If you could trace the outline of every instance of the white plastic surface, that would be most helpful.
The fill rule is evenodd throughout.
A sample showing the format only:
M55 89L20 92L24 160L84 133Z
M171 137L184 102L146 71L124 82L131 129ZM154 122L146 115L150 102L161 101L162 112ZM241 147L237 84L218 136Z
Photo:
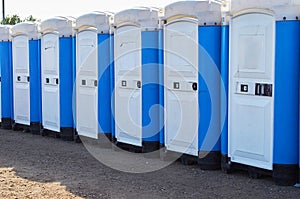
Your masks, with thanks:
M230 24L230 55L229 78L229 125L228 129L229 137L229 142L228 151L232 162L239 163L265 169L272 170L273 158L273 142L274 100L274 82L275 26L275 17L269 15L264 13L249 13L233 18ZM260 96L255 95L255 83L265 83L273 85L273 93L272 97ZM241 92L241 85L248 85L248 91Z
M127 24L135 25L141 28L145 28L152 29L158 28L158 10L153 8L148 8L144 7L142 8L134 8L122 11L117 13L114 17L114 22L115 26L119 27L123 25L129 25Z
M28 80L29 76L29 44L27 36L20 35L13 38L12 42L13 50L13 89L14 95L13 93L14 99L14 118L15 122L19 124L30 125L30 84Z
M125 143L137 146L142 146L142 105L141 107L142 95L141 88L138 88L138 81L142 85L141 68L141 29L134 26L123 26L115 30L115 45L114 43L115 51L115 125L116 123L115 130L118 143L119 142Z
M77 31L81 31L88 28L95 28L99 34L100 33L102 32L104 33L108 33L110 28L109 18L113 15L111 13L101 12L93 12L81 16L77 18L76 23L76 29Z
M300 1L298 0L232 0L231 3L231 14L234 15L238 14L238 12L247 9L266 9L270 10L274 12L277 20L283 20L283 17L286 17L287 20L295 20L297 16L300 18Z
M12 27L11 32L12 37L15 37L19 35L24 35L28 36L29 39L33 39L35 40L40 38L39 31L39 25L38 23L28 22L22 22L17 24Z
M43 34L57 32L61 38L63 36L65 37L69 37L73 35L73 29L75 25L75 19L66 17L55 17L53 18L52 18L42 21L40 25L40 32Z
M57 132L60 132L60 99L59 76L59 36L56 34L50 33L42 36L41 45L41 59L42 89L42 123L44 128L50 130Z
M183 16L189 16L198 19L199 26L200 25L204 25L202 24L206 23L206 25L213 25L216 23L219 25L221 22L221 4L213 1L204 0L202 1L181 1L173 3L165 7L164 11L165 13L165 18L168 19L168 18L182 15Z
M98 139L98 88L97 84L98 80L98 63L97 32L85 30L77 34L76 60L76 121L78 134L91 138Z
M7 41L11 40L11 35L10 37L11 31L11 26L9 25L0 25L0 42L3 41Z
M164 72L164 84L166 87L164 91L165 95L165 118L166 122L165 129L165 142L167 150L198 156L198 123L199 119L198 102L198 91L194 91L192 86L194 82L198 84L198 23L196 20L182 19L165 25L164 38L165 61Z

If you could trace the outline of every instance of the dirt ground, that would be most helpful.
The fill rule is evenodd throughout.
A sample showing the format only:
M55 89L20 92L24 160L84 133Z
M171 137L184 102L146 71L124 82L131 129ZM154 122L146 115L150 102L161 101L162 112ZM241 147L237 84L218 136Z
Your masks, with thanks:
M202 171L196 166L185 166L178 162L176 162L165 168L158 171L142 174L132 174L114 170L104 165L91 156L82 144L78 144L71 142L65 142L58 139L25 133L0 130L0 198L300 198L300 188L275 186L270 176L262 179L249 179L247 173L243 172L235 172L232 174L225 174L220 171Z

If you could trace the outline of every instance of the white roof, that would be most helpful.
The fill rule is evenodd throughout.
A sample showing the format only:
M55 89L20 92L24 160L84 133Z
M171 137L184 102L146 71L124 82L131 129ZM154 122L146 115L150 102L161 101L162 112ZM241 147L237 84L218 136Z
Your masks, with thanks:
M182 1L176 2L166 6L164 12L165 12L164 16L166 19L177 16L187 16L197 18L200 25L206 24L209 25L216 24L214 23L220 24L221 22L222 17L221 10L221 4L218 2L207 0L203 0L201 1Z
M98 33L105 32L109 32L110 26L109 19L112 15L112 13L105 12L101 12L95 11L96 12L89 13L81 16L76 19L76 30L79 31L83 30L87 28L96 28Z
M9 25L0 25L0 41L9 41L10 39L11 30L11 26Z
M59 16L57 17L52 18L42 21L40 25L40 31L43 35L44 34L51 32L58 32L60 36L68 37L73 35L73 28L75 25L75 19L70 17L63 17Z
M26 35L31 39L38 39L39 37L39 25L38 23L28 22L22 22L17 24L12 27L11 32L12 37L14 37L20 35Z
M134 24L140 27L145 28L157 28L159 20L158 15L158 9L145 7L138 7L140 8L135 8L124 10L120 12L117 13L114 18L114 23L116 27L121 26L125 24Z
M276 19L281 20L285 17L288 20L293 20L300 17L300 0L232 0L231 3L231 14L236 15L240 11L242 11L248 9L267 9L273 11L276 17Z

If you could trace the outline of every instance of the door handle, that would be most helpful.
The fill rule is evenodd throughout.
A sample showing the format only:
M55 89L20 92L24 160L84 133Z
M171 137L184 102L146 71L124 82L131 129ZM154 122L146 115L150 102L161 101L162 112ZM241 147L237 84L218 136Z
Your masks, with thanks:
M196 91L198 90L198 86L197 83L192 83L192 88L195 92Z
M141 88L141 81L137 81L137 88Z
M31 77L27 76L27 82L30 82L30 78Z
M97 87L98 85L98 81L96 80L94 80L94 86Z
M17 76L17 81L21 82L19 81L21 81L21 76Z

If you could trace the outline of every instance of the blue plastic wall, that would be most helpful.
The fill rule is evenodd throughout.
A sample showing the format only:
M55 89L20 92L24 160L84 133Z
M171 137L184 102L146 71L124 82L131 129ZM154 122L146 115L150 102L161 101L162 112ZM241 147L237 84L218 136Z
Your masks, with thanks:
M146 32L142 32L142 128L143 126L142 133L142 142L159 142L160 138L159 117L159 58L158 43L159 31L148 31Z
M198 89L199 110L200 116L198 129L199 141L199 151L204 151L208 152L213 151L221 151L220 134L220 113L219 101L220 79L221 57L221 26L201 26L198 28L199 48L199 60L198 58L199 66L199 84ZM218 102L213 106L217 106L214 113L212 108L212 100L213 96ZM208 86L212 89L213 93L208 90ZM211 82L207 85L208 81L208 77ZM215 70L218 70L218 74L215 73ZM213 114L215 114L216 117L213 117ZM212 129L208 131L210 127Z
M221 59L221 74L226 93L226 99L221 98L221 103L220 101L221 106L221 110L228 110L228 103L227 105L228 99L228 82L229 52L229 26L222 26L222 32ZM221 155L226 156L228 156L228 111L224 112L226 113L221 113L220 118L225 117L225 120L223 128L221 129ZM221 114L227 114L224 116Z
M112 96L114 92L115 85L114 80L115 82L114 73L114 35L110 35L110 85L111 101L110 105L111 109L111 129L112 137L115 137L115 121L114 115L115 113L114 106L115 100L114 102L114 97Z
M102 134L106 134L111 133L111 102L110 75L110 35L108 34L98 34L98 83L98 111L99 133Z
M158 54L159 72L159 103L162 108L164 107L164 38L164 33L163 29L160 29L158 33L158 50L159 56ZM164 144L164 110L162 109L160 109L159 114L159 127L161 127L160 134L160 145L163 146Z
M59 41L59 70L60 80L59 84L60 88L60 127L63 128L73 128L72 102L73 79L73 67L72 63L73 59L72 52L72 39L71 37L69 38L60 38Z
M72 108L73 126L75 130L76 128L76 37L72 37L72 79Z
M10 42L0 42L0 60L1 80L1 96L2 118L11 119L13 120L12 110L13 108L13 99L12 95L13 91L12 72L12 43Z
M274 164L286 165L290 164L294 165L298 165L299 153L299 84L300 46L300 21L281 21L276 23L276 50L275 59L275 95L274 130L274 149L273 160Z
M41 94L41 56L40 45L41 41L39 40L30 40L29 43L29 60L30 80L30 122L36 123L40 123L41 124L42 119L42 115Z

